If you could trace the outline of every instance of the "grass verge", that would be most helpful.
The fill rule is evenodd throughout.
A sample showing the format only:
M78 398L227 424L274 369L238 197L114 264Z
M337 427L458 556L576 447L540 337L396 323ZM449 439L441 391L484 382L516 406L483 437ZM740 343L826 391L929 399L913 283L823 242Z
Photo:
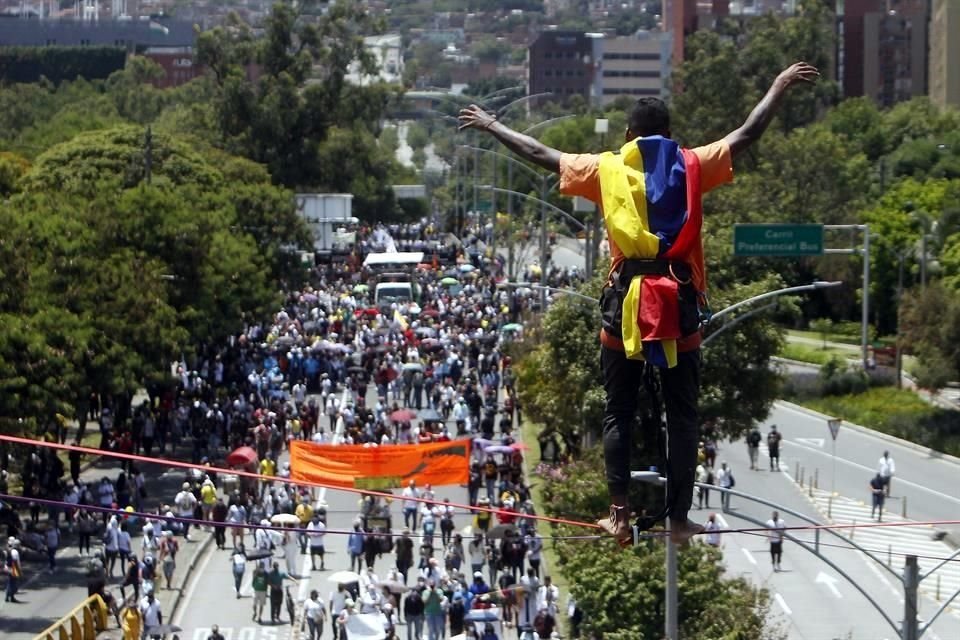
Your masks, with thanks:
M960 412L934 406L910 390L887 387L873 387L862 393L791 400L816 411L841 418L850 422L901 438L951 455L960 456L960 434L956 426L960 420Z
M833 358L838 357L844 360L852 354L849 350L834 348L829 347L825 349L805 344L786 342L779 355L784 358L819 365L823 365Z

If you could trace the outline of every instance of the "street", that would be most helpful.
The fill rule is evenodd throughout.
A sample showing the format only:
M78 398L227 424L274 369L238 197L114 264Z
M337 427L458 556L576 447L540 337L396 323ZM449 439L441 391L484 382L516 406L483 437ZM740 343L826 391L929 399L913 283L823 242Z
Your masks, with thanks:
M290 625L285 606L282 615L283 623L279 625L259 624L252 620L252 591L251 584L252 566L248 565L239 600L234 595L229 551L219 551L212 544L205 557L201 559L185 593L184 603L172 621L185 629L182 640L205 640L213 623L218 625L226 640L283 640L300 637ZM337 586L326 579L334 571L349 570L349 556L346 550L347 536L330 532L326 537L326 571L310 571L309 551L299 559L299 575L306 576L290 586L299 603L305 600L312 589L317 589L328 608L330 594ZM350 530L358 513L358 495L351 492L319 489L317 499L327 501L327 530ZM466 490L457 486L435 488L438 500L448 498L453 502L467 502ZM390 552L377 560L375 571L382 578L387 571L394 566L394 554ZM395 500L391 506L391 516L395 531L402 529L403 518L400 500ZM458 531L470 524L470 514L457 514L454 520ZM332 638L329 616L324 627L323 638ZM284 567L282 555L277 551L278 562ZM441 552L435 552L434 557L441 557ZM415 560L419 560L419 553L415 551ZM412 576L407 583L416 582ZM252 548L248 541L247 548ZM418 539L414 538L417 547Z
M724 444L717 461L727 460L737 479L736 490L762 498L824 523L870 523L868 483L884 450L888 450L898 466L884 522L902 522L902 502L906 498L909 520L953 519L958 501L949 479L957 474L957 464L887 440L878 435L841 426L836 443L836 479L832 474L832 441L825 419L787 403L777 403L760 431L765 435L773 423L783 435L780 472L769 472L766 445L761 445L758 471L750 471L746 446L742 441ZM850 637L854 639L895 638L899 636L851 582L863 588L898 627L903 616L903 588L896 577L902 573L904 553L918 554L921 573L931 569L954 551L948 544L934 540L932 526L843 530L839 532L879 558L879 563L830 533L820 531L821 552L837 569L788 540L784 546L783 573L772 572L767 538L746 534L724 535L723 544L728 570L770 590L772 599L771 613L792 639ZM949 563L920 584L920 620L929 619L960 585L960 572L954 563ZM721 515L728 528L757 526L739 516L748 516L765 523L773 508L749 503L734 496L731 513ZM953 607L939 617L923 637L948 639L960 637L960 618ZM813 531L792 532L796 539L813 543L817 536ZM788 527L804 525L788 513L780 512ZM798 465L803 469L805 486L801 488L796 477ZM819 489L811 492L808 482L815 474ZM719 495L712 494L713 507L719 506ZM836 495L830 500L830 489L835 483ZM880 564L891 567L893 574Z

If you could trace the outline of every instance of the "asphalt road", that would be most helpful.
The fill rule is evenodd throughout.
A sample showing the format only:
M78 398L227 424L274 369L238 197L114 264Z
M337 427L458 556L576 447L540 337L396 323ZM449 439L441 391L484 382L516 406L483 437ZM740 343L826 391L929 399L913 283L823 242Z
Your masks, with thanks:
M765 435L772 423L783 433L781 472L769 472L765 446L761 449L760 471L751 471L744 442L725 443L717 459L728 461L737 479L736 490L760 497L822 523L870 523L870 507L867 485L884 450L889 450L898 468L885 520L902 524L902 503L906 498L908 521L955 518L958 500L949 480L957 477L960 466L948 460L882 439L879 435L841 427L836 443L836 477L833 470L832 440L824 418L779 402L761 430ZM903 617L903 591L899 580L906 552L920 556L921 570L929 570L953 551L949 545L931 539L938 527L896 527L879 529L845 529L841 532L877 557L877 561L827 532L820 532L821 551L834 567L790 541L784 545L783 573L772 572L767 539L747 534L724 536L723 543L728 570L770 590L772 598L771 615L793 639L847 638L856 639L897 638L896 631L855 587L862 587L898 628ZM920 620L929 619L960 584L956 563L949 563L921 583ZM748 516L766 522L773 508L734 497L731 512L722 516L729 528L754 526L737 516ZM960 617L950 608L931 627L924 638L960 638ZM804 524L798 516L781 512L789 527ZM795 532L796 539L814 543L814 532ZM819 490L811 492L808 485L811 474L817 474ZM800 488L796 478L798 466L803 469L806 487ZM940 602L936 601L938 574L940 578Z

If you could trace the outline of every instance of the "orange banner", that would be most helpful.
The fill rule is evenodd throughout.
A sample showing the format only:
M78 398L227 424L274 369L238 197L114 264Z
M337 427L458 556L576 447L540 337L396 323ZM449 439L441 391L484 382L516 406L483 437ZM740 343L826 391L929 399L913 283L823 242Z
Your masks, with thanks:
M290 450L291 480L322 483L340 486L374 490L404 487L412 478L421 486L428 483L434 485L466 484L468 480L471 439L461 439L452 441L426 444L367 447L360 445L323 445L293 439Z

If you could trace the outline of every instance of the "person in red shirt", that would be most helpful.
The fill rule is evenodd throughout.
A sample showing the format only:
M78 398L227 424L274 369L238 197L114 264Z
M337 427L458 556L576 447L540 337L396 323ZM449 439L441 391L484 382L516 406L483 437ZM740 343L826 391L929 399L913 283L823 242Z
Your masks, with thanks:
M700 344L698 299L705 295L706 283L700 228L702 221L700 195L733 179L732 158L758 140L773 118L784 93L792 86L816 81L820 72L802 61L782 71L742 126L716 142L693 149L682 149L671 138L669 111L663 102L655 98L640 98L629 115L624 143L619 154L566 154L513 130L475 104L460 111L460 127L486 131L520 157L559 175L562 194L594 200L606 224L612 258L611 273L604 291L604 327L601 333L601 366L607 399L604 420L604 449L608 489L612 503L609 515L597 523L621 542L631 538L627 490L630 479L629 458L642 376L648 363L658 370L667 417L668 457L667 490L672 541L681 544L704 528L687 518L692 499L699 425L697 412L700 378ZM693 284L692 306L682 305L679 287ZM631 301L631 314L624 313L625 301Z

